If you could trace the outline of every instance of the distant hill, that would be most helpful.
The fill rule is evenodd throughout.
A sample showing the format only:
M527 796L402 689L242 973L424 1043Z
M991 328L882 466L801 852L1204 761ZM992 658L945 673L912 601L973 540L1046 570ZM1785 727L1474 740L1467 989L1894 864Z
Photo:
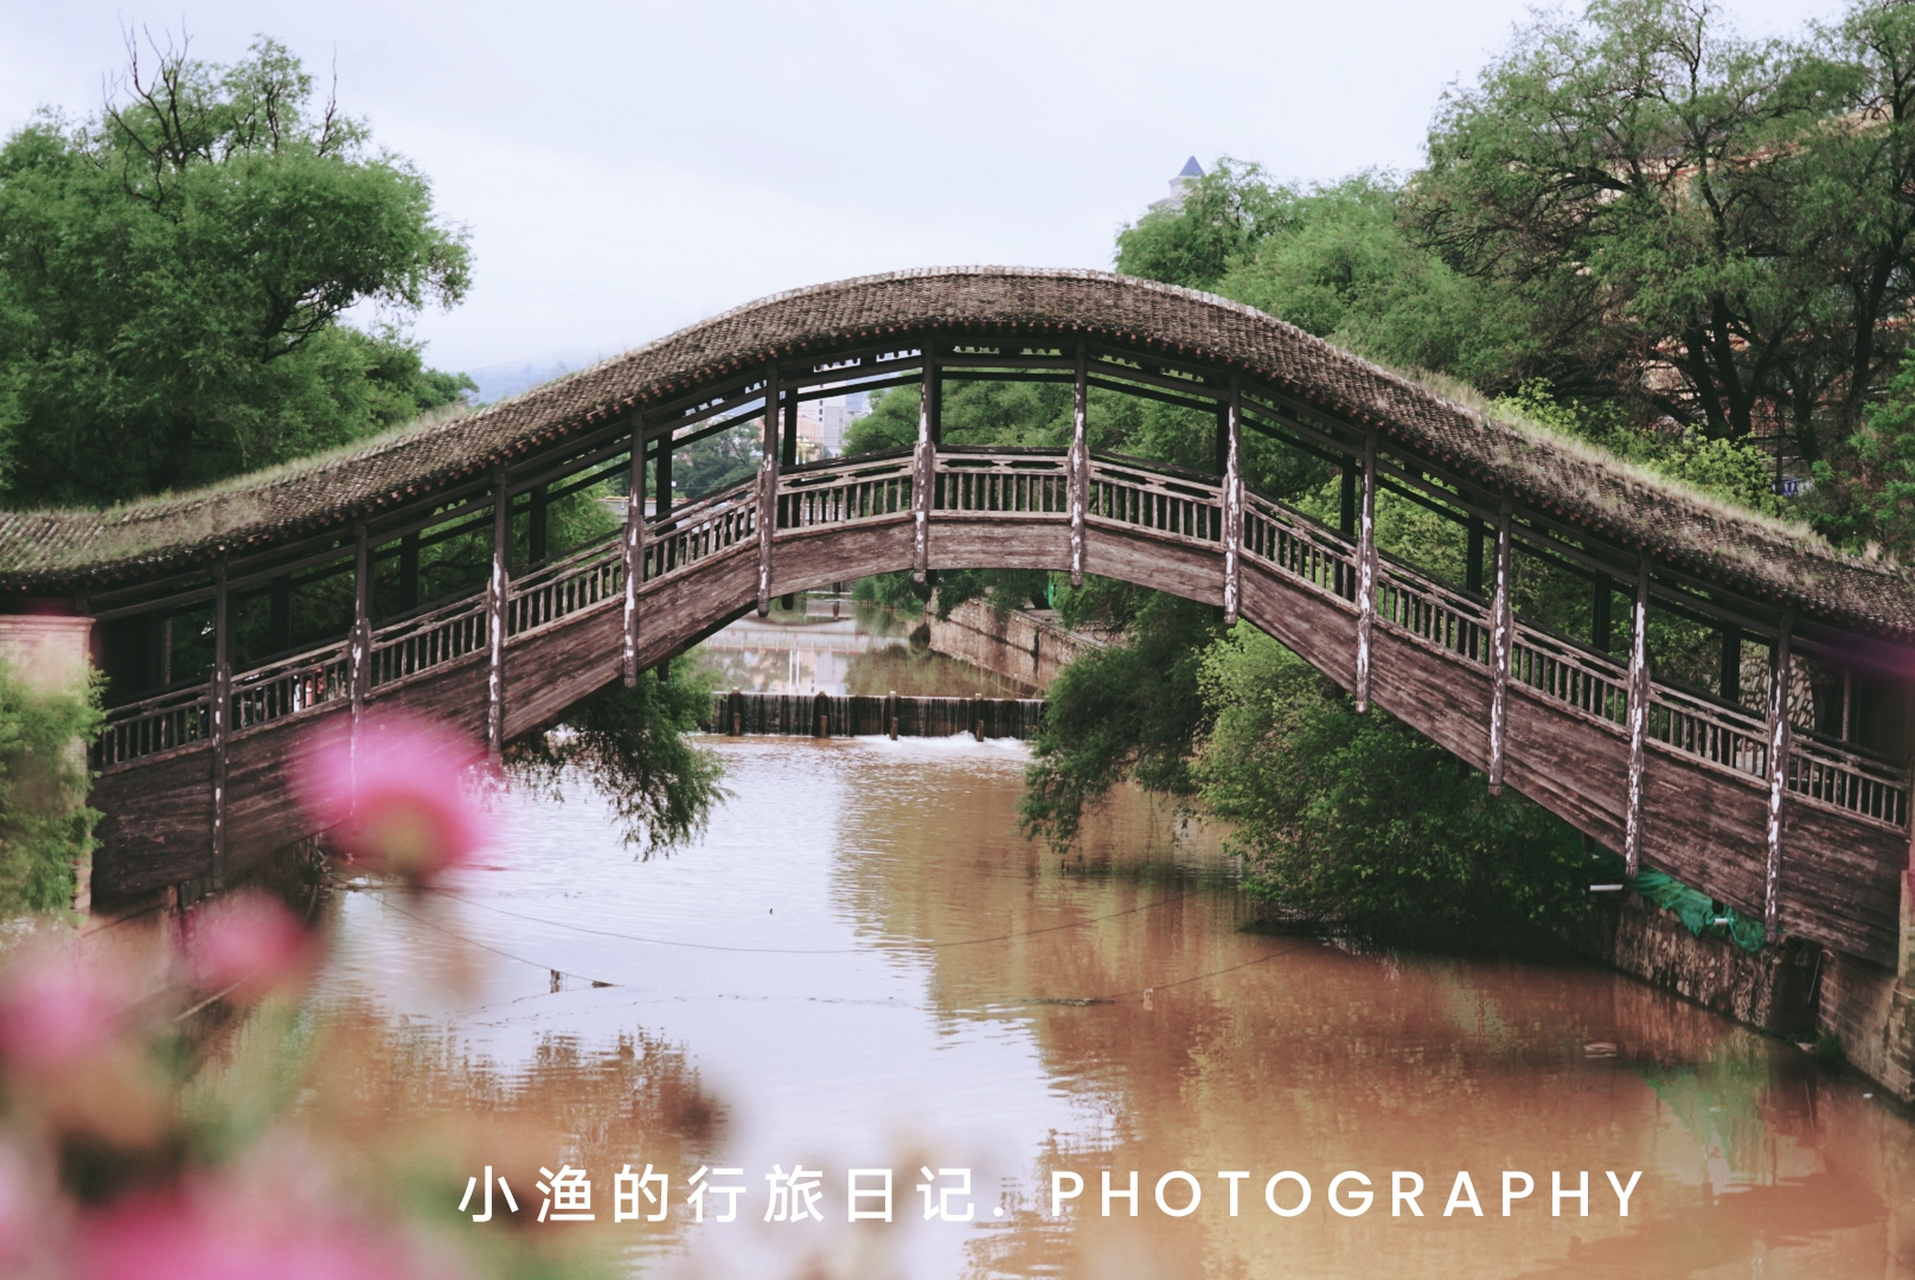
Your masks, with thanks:
M515 395L568 373L577 367L560 360L544 364L500 364L465 371L478 385L478 391L471 396L475 404L492 403Z

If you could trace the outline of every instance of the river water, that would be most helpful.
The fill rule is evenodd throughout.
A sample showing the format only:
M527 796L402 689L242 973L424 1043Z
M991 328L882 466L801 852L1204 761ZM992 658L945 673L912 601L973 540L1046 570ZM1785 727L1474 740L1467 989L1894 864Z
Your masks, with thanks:
M718 1276L1868 1276L1915 1274L1915 1150L1910 1127L1855 1082L1817 1074L1804 1054L1621 976L1588 965L1366 952L1259 929L1218 842L1131 793L1119 794L1068 859L1021 839L1015 825L1025 750L1013 742L713 738L731 794L700 841L668 858L634 859L602 799L577 789L561 804L501 796L491 854L424 898L364 883L338 895L316 1007L368 1011L416 1046L391 1060L397 1094L495 1114L536 1110L553 1146L543 1164L583 1166L594 1182L597 1234L635 1275ZM612 1223L614 1172L649 1164L672 1179L666 1220ZM893 1221L847 1221L849 1170L891 1171ZM772 1173L816 1170L819 1220L773 1221ZM1308 1180L1312 1200L1294 1217L1271 1212L1264 1189L1283 1170ZM744 1185L731 1223L715 1191L694 1223L685 1180L704 1165L710 1185ZM1356 1217L1333 1210L1331 1180L1348 1170L1368 1178L1376 1199ZM1398 1171L1421 1178L1420 1218L1389 1194ZM1588 1171L1588 1216L1572 1197L1552 1216L1552 1172L1573 1192ZM1465 1172L1483 1213L1444 1214ZM1296 1177L1275 1183L1274 1203L1289 1211L1302 1195ZM1504 1211L1505 1170L1534 1183ZM1608 1172L1636 1181L1623 1217ZM927 1199L971 1221L924 1220Z

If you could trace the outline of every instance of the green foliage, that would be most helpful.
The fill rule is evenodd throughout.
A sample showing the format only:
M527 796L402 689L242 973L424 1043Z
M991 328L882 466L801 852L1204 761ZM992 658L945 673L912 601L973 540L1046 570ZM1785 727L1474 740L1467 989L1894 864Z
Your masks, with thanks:
M1847 441L1850 466L1839 472L1827 461L1817 462L1813 476L1825 503L1824 529L1854 547L1873 545L1906 560L1915 552L1915 360L1910 360L1889 383L1881 400L1869 408L1863 426Z
M1060 851L1074 843L1085 810L1096 808L1115 786L1128 779L1152 791L1184 798L1195 790L1188 763L1208 716L1198 688L1199 654L1215 633L1212 608L1160 593L1131 594L1137 589L1114 586L1094 588L1104 607L1123 611L1126 623L1125 643L1079 656L1050 684L1045 722L1032 745L1033 756L1020 805L1021 824L1028 835L1041 836ZM1061 611L1076 625L1083 615L1074 608Z
M390 325L366 333L339 322L346 308L370 301L389 317L460 300L468 285L465 233L436 222L427 180L400 157L371 150L365 125L313 104L311 78L282 46L262 38L240 64L216 68L167 49L150 77L134 61L117 100L85 125L44 114L0 145L0 435L7 447L4 492L15 501L101 503L213 480L343 443L454 400L473 387L468 379L424 369L418 348Z
M1117 238L1117 271L1197 289L1211 289L1224 277L1232 261L1288 220L1295 194L1291 188L1270 182L1260 166L1219 158L1212 170L1185 190L1180 206L1155 209L1121 231Z
M1858 3L1840 28L1816 31L1805 45L1739 40L1704 6L1681 0L1598 0L1579 20L1540 16L1472 87L1448 95L1429 138L1428 164L1409 190L1416 234L1458 271L1513 295L1533 349L1554 354L1545 372L1578 391L1598 389L1722 439L1755 433L1766 406L1780 408L1811 458L1822 444L1814 421L1832 395L1852 423L1879 374L1907 342L1898 321L1915 295L1915 211L1905 197L1915 173L1910 121L1915 102L1915 16L1902 4Z
M76 862L95 848L94 828L101 815L86 805L90 781L84 762L83 745L91 741L100 723L97 688L84 695L31 690L11 665L0 659L0 920L32 912L60 912L69 909L74 895Z
M1231 843L1251 862L1253 889L1280 908L1311 918L1336 919L1395 932L1419 933L1494 923L1546 923L1578 909L1584 898L1577 876L1586 862L1572 830L1514 792L1492 799L1480 774L1459 775L1453 758L1380 710L1356 715L1347 696L1279 643L1242 624L1204 653L1198 677L1203 704L1215 722L1189 772L1200 798L1214 812L1239 824Z
M514 778L555 801L563 801L562 781L574 772L610 799L623 827L626 844L640 847L645 858L679 845L702 832L713 806L724 797L721 763L715 754L686 740L708 714L714 676L692 662L678 662L662 679L657 669L642 673L634 689L615 683L569 711L560 725L548 732L536 732L508 745L507 764Z

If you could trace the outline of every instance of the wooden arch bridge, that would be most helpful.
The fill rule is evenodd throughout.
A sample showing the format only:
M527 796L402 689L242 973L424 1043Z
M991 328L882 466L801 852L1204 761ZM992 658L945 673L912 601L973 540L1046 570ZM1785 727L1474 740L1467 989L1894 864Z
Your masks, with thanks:
M1910 865L1908 753L1915 596L1908 579L1620 468L1578 445L1494 420L1236 303L1106 273L978 268L910 272L825 285L754 302L507 403L233 486L114 510L0 516L0 581L14 612L90 618L94 661L108 675L110 716L95 759L103 844L93 866L96 898L132 895L212 875L312 833L287 791L285 762L311 723L390 704L447 719L498 748L616 680L628 681L774 596L887 571L993 566L1096 573L1207 602L1258 625L1344 686L1604 843L1787 931L1894 971L1899 962L1902 881ZM1068 449L962 448L942 441L943 388L970 379L1057 381L1074 387L1075 433ZM1215 471L1197 473L1089 449L1086 400L1113 390L1216 415ZM799 464L794 429L802 401L911 383L923 387L916 448ZM1246 488L1241 466L1246 433L1260 433L1327 460L1343 475L1342 520L1330 527ZM1445 581L1377 552L1374 520L1379 493L1452 519L1468 553L1465 581ZM694 440L747 424L762 432L762 466L748 483L672 506L672 458ZM1656 609L1713 629L1722 646L1723 688L1688 688L1652 670L1646 619ZM1512 564L1529 556L1587 585L1589 634L1561 635L1515 613ZM550 511L568 495L630 484L619 531L552 555ZM429 579L433 547L480 546L463 587ZM1768 655L1766 689L1750 691L1743 652ZM1806 710L1790 691L1818 672Z

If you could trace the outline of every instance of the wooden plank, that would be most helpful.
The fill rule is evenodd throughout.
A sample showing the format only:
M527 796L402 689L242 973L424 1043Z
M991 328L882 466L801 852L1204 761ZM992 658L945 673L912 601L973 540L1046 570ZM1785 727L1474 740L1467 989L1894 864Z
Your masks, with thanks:
M505 468L495 469L494 489L492 555L486 602L488 637L488 667L486 697L487 715L486 738L489 756L495 763L500 759L504 738L505 704L504 657L506 638L506 598L509 587L510 505Z
M644 446L644 421L642 411L634 416L625 527L623 533L623 594L621 650L623 680L626 688L635 688L638 676L637 651L639 632L639 595L644 562L643 548L645 483Z
M372 578L369 541L366 523L360 520L355 522L354 619L348 645L349 685L354 732L356 736L361 724L370 681L369 660L371 641L371 623L370 619Z
M212 750L211 874L216 886L225 872L227 782L228 778L232 665L232 628L226 557L222 552L215 564L214 671L211 705Z
M1088 503L1089 465L1087 438L1087 342L1081 338L1077 345L1076 367L1073 385L1073 430L1068 456L1068 510L1070 546L1069 581L1073 588L1082 586L1085 569L1085 522Z
M1365 438L1360 511L1358 525L1357 646L1354 698L1357 713L1367 712L1370 699L1371 654L1375 612L1376 556L1375 533L1375 499L1377 486L1375 437L1370 435Z
M1628 875L1633 878L1639 870L1641 857L1644 751L1650 694L1646 623L1652 565L1647 557L1643 557L1638 568L1636 591L1631 614L1631 649L1627 689L1629 738L1624 825L1624 853Z
M1769 757L1764 912L1766 935L1773 942L1778 936L1779 903L1778 898L1782 867L1783 812L1791 737L1791 726L1788 713L1788 694L1791 677L1790 635L1793 618L1791 609L1784 607L1772 658L1767 716L1767 733Z
M1244 500L1241 472L1241 456L1242 400L1240 379L1233 375L1225 419L1223 509L1224 569L1224 626L1233 626L1237 623L1241 606L1242 543Z
M1489 758L1487 774L1490 795L1500 794L1504 779L1505 738L1507 721L1509 672L1512 652L1513 624L1510 596L1510 544L1511 504L1505 500L1498 515L1491 640L1492 702L1489 723Z

